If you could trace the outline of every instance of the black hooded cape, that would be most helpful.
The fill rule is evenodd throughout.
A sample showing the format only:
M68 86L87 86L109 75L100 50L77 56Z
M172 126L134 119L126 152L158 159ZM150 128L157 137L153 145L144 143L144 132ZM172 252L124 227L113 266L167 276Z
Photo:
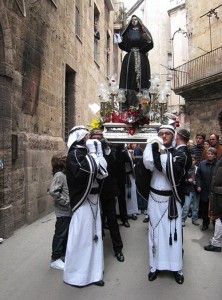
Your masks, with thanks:
M122 63L121 70L120 78L119 87L127 90L127 100L124 106L137 105L138 100L136 97L136 93L142 89L148 89L150 86L150 66L148 58L146 53L153 48L153 40L151 35L147 28L143 25L140 19L138 17L139 25L139 30L134 30L132 27L131 21L127 26L122 35L122 42L118 44L119 48L124 51L128 52L125 56ZM137 55L131 50L136 47L138 50ZM148 39L144 39L144 33L147 33ZM136 65L138 65L138 71L137 69ZM135 61L138 60L138 63Z
M69 190L70 202L71 208L73 212L78 209L85 200L90 192L92 187L92 185L97 173L97 168L96 163L92 156L88 154L88 149L83 146L73 144L70 148L68 154L66 164L66 170L67 182Z

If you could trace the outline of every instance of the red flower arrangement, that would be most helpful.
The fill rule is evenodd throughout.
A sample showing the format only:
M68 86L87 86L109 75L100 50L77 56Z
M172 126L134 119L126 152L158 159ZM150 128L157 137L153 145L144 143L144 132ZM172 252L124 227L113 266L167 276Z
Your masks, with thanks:
M126 124L130 124L132 128L134 131L140 127L141 126L145 125L149 125L150 121L150 120L147 114L148 113L147 108L147 103L143 103L145 104L140 104L137 106L136 107L132 106L129 107L126 112L122 113L122 121Z
M149 125L150 121L150 119L148 115L149 111L149 105L148 101L144 99L138 106L130 106L126 111L118 113L114 112L111 113L111 118L106 118L104 121L109 123L112 120L113 123L122 123L130 125L129 128L129 132L132 136L135 132L137 128L138 129L140 126Z
M133 135L137 129L141 126L148 125L150 124L149 112L150 104L148 100L145 99L144 98L138 106L131 106L125 111L121 112L111 111L109 115L104 116L103 121L105 123L113 122L114 123L122 123L130 125L126 127L130 128L129 129L129 134Z

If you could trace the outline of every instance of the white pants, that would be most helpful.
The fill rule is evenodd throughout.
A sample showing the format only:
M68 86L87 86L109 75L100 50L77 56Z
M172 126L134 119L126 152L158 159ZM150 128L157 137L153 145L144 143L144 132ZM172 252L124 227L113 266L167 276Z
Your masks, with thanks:
M222 245L222 223L220 218L219 218L217 219L216 219L214 232L214 236L213 237L210 241L211 245L215 246L216 247L221 247Z

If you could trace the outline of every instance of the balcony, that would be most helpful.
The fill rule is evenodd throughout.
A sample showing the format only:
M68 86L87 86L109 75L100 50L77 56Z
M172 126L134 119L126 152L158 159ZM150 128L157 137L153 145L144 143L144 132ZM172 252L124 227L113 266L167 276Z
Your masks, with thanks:
M186 63L176 68L174 72L174 89L175 93L181 95L189 93L193 90L203 90L204 87L209 90L209 87L213 88L222 93L222 46L216 49Z

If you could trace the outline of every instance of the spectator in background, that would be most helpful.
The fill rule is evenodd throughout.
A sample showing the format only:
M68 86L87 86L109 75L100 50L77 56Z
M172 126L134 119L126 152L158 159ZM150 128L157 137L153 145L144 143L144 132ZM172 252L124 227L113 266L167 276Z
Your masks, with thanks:
M68 189L66 177L66 156L61 154L57 154L52 157L51 162L52 167L53 179L49 190L49 194L53 197L54 201L55 212L56 216L55 231L52 243L51 268L59 269L64 270L64 261L66 250L68 236L69 226L72 214L70 204L69 194Z
M211 134L209 139L210 145L210 147L212 147L216 149L216 157L219 158L222 153L222 146L220 145L219 144L219 135L212 133L214 134ZM207 151L206 149L203 153L201 160L206 160L207 158Z
M94 39L96 40L100 40L100 32L98 30L98 23L96 22L94 22Z
M210 244L204 247L204 250L209 251L217 252L221 252L222 242L222 204L221 206L222 200L222 188L221 190L222 184L222 154L220 158L219 158L214 170L212 177L211 185L210 202L210 206L209 213L210 217L215 223L214 235L210 241ZM222 135L222 109L218 115L218 120L220 128L220 129Z
M209 140L205 140L204 143L204 149L207 150L210 146L210 141Z
M188 148L194 145L194 141L190 139L187 144L187 146Z
M199 164L201 160L202 156L203 153L205 149L204 144L206 136L206 134L201 132L197 133L196 134L195 140L197 144L190 147L189 148L190 153L195 155L196 159L196 166L198 167ZM202 216L200 204L200 195L201 194L197 193L197 196L199 204L198 217L200 218ZM191 210L188 215L190 218L192 214Z
M200 163L197 170L196 176L196 180L197 190L200 194L200 204L202 216L203 221L202 230L203 231L207 230L210 222L208 215L209 200L210 188L210 184L212 176L212 174L216 164L216 160L217 151L215 148L211 147L207 150L207 159L200 162Z
M205 149L204 148L204 143L206 136L206 134L205 134L201 132L199 133L197 133L195 139L196 143L197 144L190 147L189 148L190 153L195 155L196 159L196 165L198 166L201 160L202 155Z
M133 150L134 159L136 156L141 156L143 155L143 151L140 146L140 144L132 143L131 145L130 143L130 148L128 148Z
M192 159L192 165L187 174L185 181L185 193L184 191L185 197L185 202L183 206L182 217L182 226L185 227L185 223L188 215L189 209L192 203L192 210L191 208L192 214L192 224L193 224L197 226L199 225L198 220L199 199L198 197L197 199L196 181L195 177L196 177L197 168L196 163L196 158L193 154L191 155Z

